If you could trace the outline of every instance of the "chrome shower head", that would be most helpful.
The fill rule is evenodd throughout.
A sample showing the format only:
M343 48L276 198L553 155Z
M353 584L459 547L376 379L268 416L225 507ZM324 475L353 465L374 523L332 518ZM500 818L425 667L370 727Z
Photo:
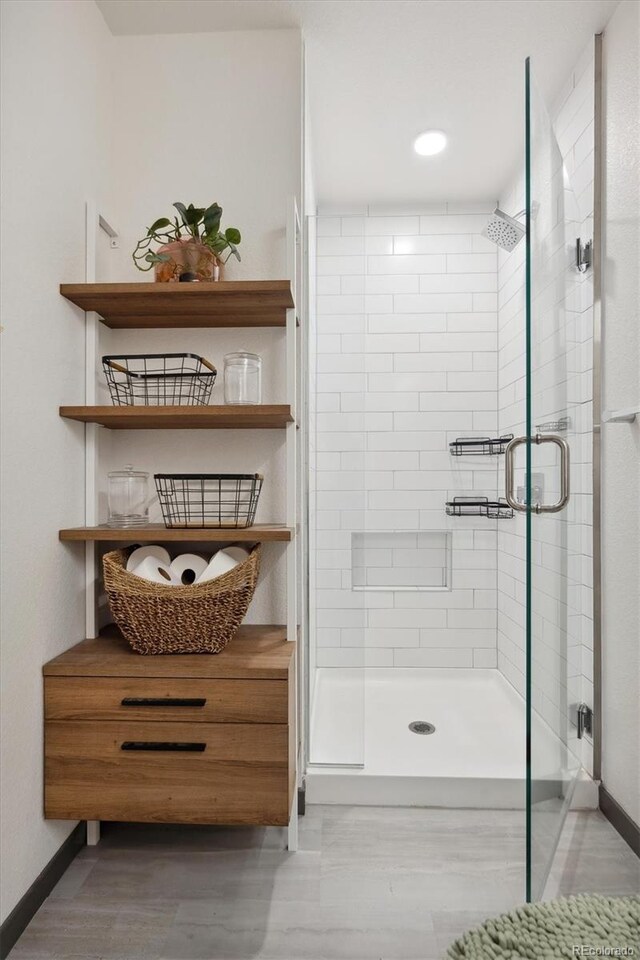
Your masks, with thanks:
M490 217L485 228L482 232L482 235L509 253L514 249L525 234L525 228L519 220L508 215L497 207Z

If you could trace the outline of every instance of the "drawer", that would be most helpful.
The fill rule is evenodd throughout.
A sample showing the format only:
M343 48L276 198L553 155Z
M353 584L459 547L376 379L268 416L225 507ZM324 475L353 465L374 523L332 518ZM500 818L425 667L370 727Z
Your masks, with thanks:
M286 724L288 719L288 684L286 680L118 678L45 677L45 720L132 720Z
M244 823L284 825L288 822L292 781L289 776L289 726L276 724L255 724L121 721L101 722L49 720L45 725L45 817L56 819L71 819L192 823Z

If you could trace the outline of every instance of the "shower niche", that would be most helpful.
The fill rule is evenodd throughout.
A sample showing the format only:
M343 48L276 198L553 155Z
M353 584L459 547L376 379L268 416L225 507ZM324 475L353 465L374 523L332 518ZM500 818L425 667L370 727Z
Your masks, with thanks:
M351 587L353 591L451 591L452 552L451 531L404 531L400 532L353 532L351 539Z

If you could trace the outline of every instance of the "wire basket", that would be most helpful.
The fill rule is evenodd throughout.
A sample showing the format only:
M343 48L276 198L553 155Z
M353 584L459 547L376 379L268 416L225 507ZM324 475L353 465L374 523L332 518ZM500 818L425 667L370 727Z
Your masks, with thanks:
M450 452L452 456L468 456L493 455L505 453L507 445L514 438L514 434L507 434L497 438L460 437L449 443Z
M116 355L103 356L102 362L113 405L207 405L218 371L206 358L190 353L170 353L172 354Z
M506 500L500 499L492 501L483 496L460 496L446 502L446 515L459 517L468 516L482 516L494 519L513 518L513 510L509 506Z
M167 586L148 581L126 570L127 551L117 550L103 556L104 583L112 613L123 635L135 651L141 654L220 653L234 636L246 614L253 595L259 574L260 548L258 543L244 561L223 575L207 582L186 586Z
M165 526L169 528L241 528L253 525L264 476L257 474L154 474L156 488L163 515Z

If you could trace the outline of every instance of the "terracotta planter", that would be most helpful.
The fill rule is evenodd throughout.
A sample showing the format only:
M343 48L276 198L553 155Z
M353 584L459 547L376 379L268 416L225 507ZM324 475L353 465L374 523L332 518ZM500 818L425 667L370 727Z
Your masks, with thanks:
M194 239L176 240L159 248L156 253L166 255L171 259L155 265L155 282L172 282L179 281L184 274L191 280L212 282L221 279L221 265L214 253L205 245Z

